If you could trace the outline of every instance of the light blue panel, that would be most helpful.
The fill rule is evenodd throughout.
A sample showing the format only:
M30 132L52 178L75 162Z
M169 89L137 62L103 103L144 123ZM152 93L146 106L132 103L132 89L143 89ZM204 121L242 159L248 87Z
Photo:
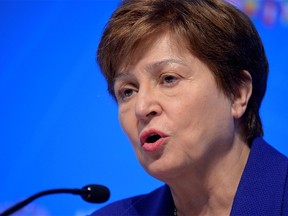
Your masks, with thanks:
M117 107L106 91L106 84L95 62L95 54L98 42L105 24L114 9L117 5L117 1L39 1L17 1L1 0L0 5L0 144L0 211L18 201L41 190L61 187L78 188L91 183L103 184L110 188L112 195L109 202L129 196L147 192L162 184L146 174L138 163L128 141L122 132L117 120ZM288 23L279 19L269 26L263 20L259 9L258 15L253 18L262 36L270 63L270 78L267 93L261 111L265 132L265 138L273 145L287 155L288 125L287 108L288 80L287 73ZM35 211L31 214L52 215L83 215L103 206L85 203L81 198L70 195L56 195L39 199L17 215L25 215L29 211Z

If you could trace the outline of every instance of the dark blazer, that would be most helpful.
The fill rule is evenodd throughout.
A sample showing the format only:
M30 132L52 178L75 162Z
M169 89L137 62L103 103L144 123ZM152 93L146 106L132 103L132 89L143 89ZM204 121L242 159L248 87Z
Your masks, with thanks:
M250 215L269 216L276 216L281 215L288 216L288 159L268 144L261 138L256 138L252 144L251 151L237 190L230 215L241 215L246 216ZM165 185L148 194L133 197L115 202L93 213L91 216L121 216L127 215L156 216L173 215L174 205L169 186Z

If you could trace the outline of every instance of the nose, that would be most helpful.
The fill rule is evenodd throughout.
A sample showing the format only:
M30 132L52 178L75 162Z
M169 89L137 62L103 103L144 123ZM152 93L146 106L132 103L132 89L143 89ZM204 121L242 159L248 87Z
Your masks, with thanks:
M153 117L160 115L161 111L162 111L159 99L160 98L156 96L158 95L152 90L154 89L139 89L137 96L135 107L135 114L138 120L146 122L150 121Z

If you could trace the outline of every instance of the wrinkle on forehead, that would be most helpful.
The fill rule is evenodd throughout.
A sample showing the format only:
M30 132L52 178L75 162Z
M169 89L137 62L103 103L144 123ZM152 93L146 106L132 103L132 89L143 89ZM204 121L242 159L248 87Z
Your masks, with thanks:
M132 49L128 55L120 61L119 67L117 68L115 76L119 73L121 73L125 71L128 71L130 67L134 65L151 49L161 40L165 37L166 37L170 38L167 41L172 49L179 54L184 50L190 52L187 43L185 43L185 39L181 38L181 41L173 32L166 30L168 31L162 32L157 32L150 36L141 40L142 41L138 42L134 49Z
M159 69L168 65L178 64L183 66L186 67L190 67L183 61L181 61L181 59L172 58L169 58L165 59L153 62L145 66L143 72L152 74ZM136 77L133 71L127 70L126 71L122 71L117 73L114 78L113 81L114 84L118 81L127 79L128 78L136 79Z

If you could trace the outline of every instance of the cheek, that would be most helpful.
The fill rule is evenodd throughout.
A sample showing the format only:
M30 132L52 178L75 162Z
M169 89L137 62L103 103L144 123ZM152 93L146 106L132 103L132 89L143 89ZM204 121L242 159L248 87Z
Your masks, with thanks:
M118 111L118 117L120 124L121 127L124 132L133 144L136 139L137 135L137 129L135 117L134 117L132 112L130 111L132 110L122 108L120 107Z
M206 94L202 93L203 94L194 95L194 97L186 98L183 102L180 107L173 107L177 112L176 116L178 117L174 120L177 120L183 129L188 128L186 129L192 130L192 128L194 132L198 131L198 132L212 127L221 130L224 126L226 129L227 125L231 123L229 119L232 118L231 113L231 105L230 101L221 95L217 96L211 96L211 93Z
M129 120L129 116L127 112L124 112L120 109L122 108L119 108L118 113L118 119L120 123L120 125L122 129L125 133L126 135L129 130L129 123L128 125Z
M233 117L231 111L231 103L229 99L222 95L218 96L220 97L211 98L203 109L203 111L202 115L205 122L206 126L208 129L207 134L209 134L213 137L224 138L227 136L227 139L233 133L234 129L234 124Z

